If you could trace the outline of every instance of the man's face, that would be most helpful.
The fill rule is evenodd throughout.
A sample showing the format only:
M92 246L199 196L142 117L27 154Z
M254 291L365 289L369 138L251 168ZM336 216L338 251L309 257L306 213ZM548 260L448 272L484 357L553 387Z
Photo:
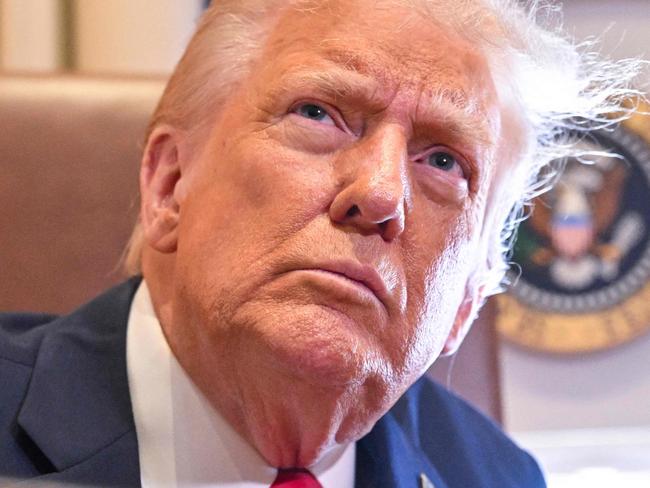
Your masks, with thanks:
M492 178L500 121L489 71L481 53L453 32L407 10L379 9L355 4L311 13L287 13L274 31L258 66L223 108L200 155L191 164L191 190L180 201L180 217L175 261L173 327L167 336L187 369L205 378L203 384L227 383L246 400L269 388L270 379L285 378L296 384L316 385L322 391L354 391L359 427L351 419L348 435L352 436L386 410L441 352L464 298L485 210L484 200ZM183 349L193 350L191 358L177 352Z

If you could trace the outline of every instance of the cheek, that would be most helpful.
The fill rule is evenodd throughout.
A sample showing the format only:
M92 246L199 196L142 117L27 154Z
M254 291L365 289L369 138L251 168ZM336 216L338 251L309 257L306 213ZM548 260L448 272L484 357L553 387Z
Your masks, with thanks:
M448 336L463 298L475 250L475 246L469 238L468 227L465 218L450 219L446 226L439 225L435 234L430 232L426 246L421 244L412 248L406 269L409 286L409 302L407 310L407 327L409 332L404 340L405 369L421 374L439 354ZM438 252L431 252L438 248Z
M221 164L215 164L215 181L222 181L226 191L231 195L230 202L225 203L235 208L239 219L244 218L244 225L268 227L271 234L287 235L301 227L317 215L326 211L329 203L328 196L333 188L331 166L326 158L301 153L284 147L272 140L264 138L260 140L247 140L237 145Z
M457 239L449 245L430 269L425 278L425 296L424 317L427 322L437 328L431 332L438 339L445 339L463 299L470 271L468 263L472 261L473 255L473 248L467 240Z
M178 269L204 289L209 289L212 297L235 293L242 282L255 286L267 279L272 258L287 242L327 209L330 176L328 163L317 160L300 159L293 152L282 149L267 139L253 140L243 139L226 145L214 144L212 151L202 154L194 188L188 194L181 208L177 262Z
M331 166L324 158L308 157L283 147L263 135L254 135L225 145L215 143L212 152L202 157L201 165L202 169L197 187L189 198L188 210L184 216L188 219L193 218L215 228L210 233L217 239L223 240L224 232L242 237L251 236L251 241L256 241L264 235L271 240L288 234L292 228L303 225L317 214L327 210L327 197L331 187Z

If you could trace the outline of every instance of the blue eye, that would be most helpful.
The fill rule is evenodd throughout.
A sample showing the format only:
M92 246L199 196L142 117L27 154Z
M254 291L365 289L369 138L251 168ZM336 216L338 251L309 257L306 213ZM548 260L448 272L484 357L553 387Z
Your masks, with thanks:
M324 123L331 125L335 125L335 122L324 108L316 104L310 103L306 103L298 106L295 111L297 114L305 118Z
M454 156L447 152L441 151L437 151L428 156L428 164L431 166L444 171L451 171L460 165L459 164Z

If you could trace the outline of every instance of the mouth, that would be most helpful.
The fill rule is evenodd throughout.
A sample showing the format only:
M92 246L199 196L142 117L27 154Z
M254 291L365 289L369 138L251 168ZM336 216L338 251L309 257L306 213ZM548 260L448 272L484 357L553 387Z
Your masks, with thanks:
M389 295L387 287L384 281L380 275L373 267L356 262L350 261L332 261L301 269L304 271L309 271L321 274L343 282L349 286L353 286L364 293L372 295L374 299L378 301L386 310L389 299Z

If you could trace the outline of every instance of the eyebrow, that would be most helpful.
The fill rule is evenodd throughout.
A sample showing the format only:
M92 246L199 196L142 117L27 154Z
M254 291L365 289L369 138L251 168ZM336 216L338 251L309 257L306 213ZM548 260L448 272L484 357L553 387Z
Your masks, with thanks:
M386 77L375 66L353 51L336 49L326 51L326 63L320 68L303 69L289 72L283 75L277 88L271 91L270 96L284 95L304 88L317 90L334 100L349 99L360 101L373 112L380 112L388 106L392 97L382 94L382 84L381 79ZM494 143L494 137L487 122L487 114L462 89L449 87L431 85L426 91L426 95L418 102L415 116L412 119L416 128L427 130L443 127L446 132L463 142L480 146L487 146ZM420 133L424 130L415 130Z
M277 89L271 91L271 96L284 94L305 88L316 89L335 100L342 98L349 98L363 101L368 105L384 108L387 104L386 100L379 95L380 89L380 83L374 78L340 66L324 66L320 69L307 69L289 72L282 76Z
M468 99L465 93L441 87L432 88L430 93L426 98L426 102L418 104L416 119L416 126L422 125L426 128L432 125L442 127L456 139L483 147L494 145L495 137L490 128L487 113L476 103Z

